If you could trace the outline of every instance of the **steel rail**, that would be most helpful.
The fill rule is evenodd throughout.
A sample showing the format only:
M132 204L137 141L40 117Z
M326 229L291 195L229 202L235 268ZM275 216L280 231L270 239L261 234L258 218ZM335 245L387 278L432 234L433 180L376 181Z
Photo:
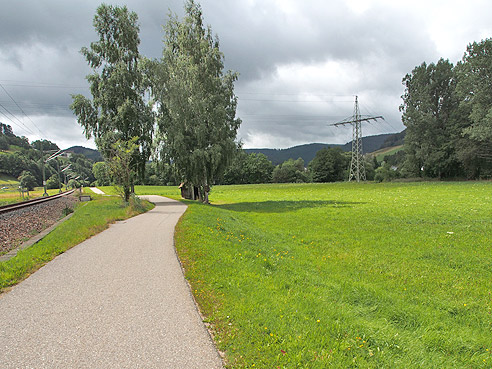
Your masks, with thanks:
M38 198L21 202L0 206L0 214L30 206L31 206L62 197L71 194L75 191L73 188L72 190L66 191L65 192L50 196Z

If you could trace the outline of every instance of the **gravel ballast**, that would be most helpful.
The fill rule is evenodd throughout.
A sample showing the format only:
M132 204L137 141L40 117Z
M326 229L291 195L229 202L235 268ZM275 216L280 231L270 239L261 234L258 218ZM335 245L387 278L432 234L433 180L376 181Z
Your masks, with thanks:
M65 196L53 200L15 210L0 214L0 253L5 253L17 247L24 241L28 239L52 225L65 215L63 211L67 208L72 209L77 200L72 196Z

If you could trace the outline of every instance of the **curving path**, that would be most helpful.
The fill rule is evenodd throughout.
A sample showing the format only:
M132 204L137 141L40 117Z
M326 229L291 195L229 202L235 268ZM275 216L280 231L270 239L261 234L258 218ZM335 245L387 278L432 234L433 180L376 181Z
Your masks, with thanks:
M61 255L7 293L0 297L0 368L197 368L204 369L222 368L221 360L199 316L174 251L173 240L174 226L187 206L159 196L148 196L157 205L153 210L128 220L116 223L106 230Z

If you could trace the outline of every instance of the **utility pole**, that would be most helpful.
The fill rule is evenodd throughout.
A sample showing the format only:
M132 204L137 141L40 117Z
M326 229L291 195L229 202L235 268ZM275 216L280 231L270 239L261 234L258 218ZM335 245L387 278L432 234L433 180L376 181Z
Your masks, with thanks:
M41 148L41 156L42 174L43 186L44 192L42 196L48 196L47 191L46 180L45 167L45 163L43 145L43 141L41 138L40 142Z
M354 113L352 117L343 121L336 123L330 125L333 126L337 126L350 124L353 126L352 143L350 171L348 181L354 180L358 182L362 181L366 181L366 176L362 145L362 137L361 122L371 120L384 119L383 116L361 116L358 103L358 96L355 96Z

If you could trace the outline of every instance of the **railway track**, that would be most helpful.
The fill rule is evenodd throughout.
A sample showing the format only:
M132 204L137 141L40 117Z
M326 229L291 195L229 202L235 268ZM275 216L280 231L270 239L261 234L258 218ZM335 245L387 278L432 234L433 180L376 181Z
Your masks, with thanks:
M45 202L59 198L65 196L72 194L75 190L74 189L62 193L50 196L38 198L17 203L9 204L1 206L0 207L0 214L15 210L16 210Z

